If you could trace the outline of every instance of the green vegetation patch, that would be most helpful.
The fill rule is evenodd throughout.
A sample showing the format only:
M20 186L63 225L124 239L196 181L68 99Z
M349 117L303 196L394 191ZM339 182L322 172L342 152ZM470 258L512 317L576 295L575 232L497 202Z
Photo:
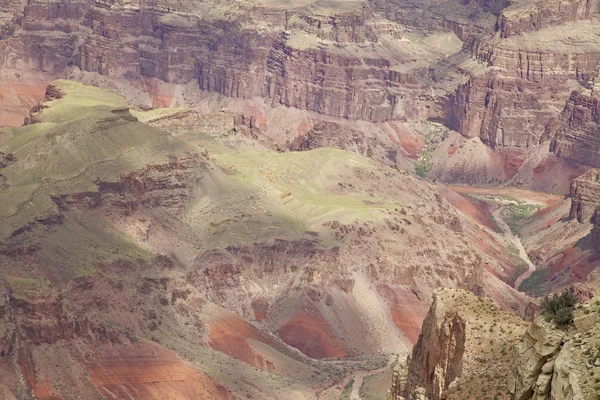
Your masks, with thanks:
M518 235L523 227L529 222L530 218L536 214L538 210L544 208L540 205L536 204L514 204L505 208L502 212L502 218L507 224L510 228L513 234Z
M565 327L572 324L574 319L574 309L577 302L577 298L567 290L566 290L561 293L545 297L541 304L542 312L547 322L553 321L557 327Z
M49 284L47 281L38 279L17 277L6 275L2 276L12 292L12 296L15 298L28 298L35 295L42 295L50 291Z
M58 226L45 240L45 244L38 252L38 257L42 258L50 265L61 266L58 272L65 281L81 276L95 273L97 262L108 262L120 259L128 260L147 259L154 257L153 253L141 247L126 236L110 230L101 224L90 220L82 221L68 215L63 225Z
M544 269L539 269L532 273L530 277L523 281L519 289L531 295L538 296L542 295L548 292L548 289L544 287L544 281L549 272L549 268L542 268Z
M354 383L354 378L352 378L345 386L342 393L341 398L343 400L349 400L351 397L352 390Z
M214 158L222 164L232 167L237 173L234 178L239 181L259 188L265 193L269 193L281 203L280 197L287 195L290 201L289 205L295 204L299 212L291 211L296 218L304 219L316 217L340 209L344 209L360 213L365 213L374 208L385 209L402 206L385 198L374 197L365 193L335 194L332 189L337 180L332 178L340 175L344 170L358 167L367 169L371 169L372 165L370 160L360 157L346 151L322 148L304 152L277 153L270 151L247 151L243 153L237 153L216 154ZM300 210L298 202L310 207Z
M433 164L432 159L433 154L435 147L436 140L442 133L444 129L442 125L435 124L424 134L424 145L421 151L417 160L413 162L416 174L421 177L426 177Z
M508 250L511 255L518 256L520 255L519 249L513 244L515 243L510 242L507 247Z

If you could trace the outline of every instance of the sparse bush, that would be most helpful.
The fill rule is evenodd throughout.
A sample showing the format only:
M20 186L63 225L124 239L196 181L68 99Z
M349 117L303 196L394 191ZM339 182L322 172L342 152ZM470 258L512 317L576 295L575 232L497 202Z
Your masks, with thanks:
M49 84L46 90L45 97L44 101L50 101L58 99L62 99L63 95L62 91L59 88L52 84Z
M541 305L543 314L547 322L553 320L557 327L564 327L573 323L573 313L577 300L573 294L566 290L564 292L547 297L544 298Z

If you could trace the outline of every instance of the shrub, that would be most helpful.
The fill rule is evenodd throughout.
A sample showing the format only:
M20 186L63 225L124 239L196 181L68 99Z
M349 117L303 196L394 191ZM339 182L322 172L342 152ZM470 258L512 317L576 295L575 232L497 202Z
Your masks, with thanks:
M50 101L58 99L62 99L63 95L62 91L59 88L52 84L49 84L47 87L44 101Z
M573 323L573 313L577 300L573 294L565 290L564 292L547 297L544 298L541 305L543 315L547 321L553 320L557 327L564 327Z

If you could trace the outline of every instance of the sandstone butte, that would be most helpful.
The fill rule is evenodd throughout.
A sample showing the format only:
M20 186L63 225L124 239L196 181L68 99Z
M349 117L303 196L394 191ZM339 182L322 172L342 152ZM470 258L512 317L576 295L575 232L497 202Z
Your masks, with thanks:
M596 0L2 0L0 7L0 399L376 399L395 400L454 399L583 400L600 398L600 275L600 104L597 81L600 70L600 4ZM542 309L543 296L565 292L577 299L572 321L559 328Z

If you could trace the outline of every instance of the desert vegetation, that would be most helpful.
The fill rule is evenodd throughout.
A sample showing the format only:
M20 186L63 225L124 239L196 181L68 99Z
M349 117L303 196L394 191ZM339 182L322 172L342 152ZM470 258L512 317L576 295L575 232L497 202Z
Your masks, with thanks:
M566 290L561 293L545 297L541 304L543 315L547 321L553 321L557 327L564 327L572 324L574 319L574 310L577 300L575 296L567 290Z

